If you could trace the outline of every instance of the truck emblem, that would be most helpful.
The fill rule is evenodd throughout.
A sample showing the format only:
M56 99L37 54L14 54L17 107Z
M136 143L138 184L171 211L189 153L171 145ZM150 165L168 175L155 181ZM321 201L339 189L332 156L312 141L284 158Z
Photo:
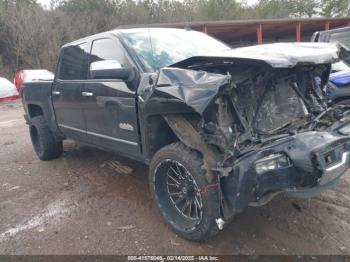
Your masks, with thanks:
M128 123L120 123L119 126L120 129L122 129L130 131L134 131L134 130L133 126Z

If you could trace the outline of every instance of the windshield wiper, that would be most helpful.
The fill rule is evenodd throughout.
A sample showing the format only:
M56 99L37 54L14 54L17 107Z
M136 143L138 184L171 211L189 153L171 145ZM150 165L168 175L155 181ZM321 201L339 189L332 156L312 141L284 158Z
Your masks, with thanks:
M225 62L211 62L199 63L201 62L188 66L187 68L191 69L202 68L211 67L213 66L230 65L234 64L233 60L232 62L228 61L223 61Z
M272 136L262 139L260 139L260 142L263 144L265 144L272 141L287 137L291 136L291 134L278 134L273 136Z
M304 122L304 118L306 117L301 117L297 118L288 122L277 128L275 128L275 129L265 133L268 135L272 135L274 134L279 135L276 133L282 132L280 131L284 130L293 125L293 127L296 127L292 124L295 124L299 122ZM297 126L299 126L298 124Z

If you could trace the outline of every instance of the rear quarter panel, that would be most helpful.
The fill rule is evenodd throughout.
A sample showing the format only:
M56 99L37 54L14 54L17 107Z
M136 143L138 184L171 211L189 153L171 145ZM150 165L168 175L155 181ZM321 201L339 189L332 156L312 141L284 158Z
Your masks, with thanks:
M37 81L31 82L24 83L21 92L21 96L25 112L25 116L26 120L30 123L33 116L30 112L29 108L34 105L34 106L38 106L42 109L43 116L52 132L57 135L60 135L60 132L57 126L55 116L54 109L52 104L51 95L51 88L54 81Z

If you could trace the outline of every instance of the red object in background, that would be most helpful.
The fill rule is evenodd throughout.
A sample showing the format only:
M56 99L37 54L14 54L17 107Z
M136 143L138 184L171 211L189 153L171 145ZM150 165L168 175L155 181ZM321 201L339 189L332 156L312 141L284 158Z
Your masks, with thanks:
M22 70L16 73L14 80L14 83L19 93L23 83L28 82L40 80L53 80L54 78L54 74L51 72L47 70L43 69L38 69L40 70Z
M19 96L17 95L15 96L8 97L2 98L0 98L0 103L3 102L7 102L15 100L19 98Z
M17 72L14 79L14 83L16 87L18 92L20 92L20 86L22 85L24 76L24 70L20 70L22 71Z

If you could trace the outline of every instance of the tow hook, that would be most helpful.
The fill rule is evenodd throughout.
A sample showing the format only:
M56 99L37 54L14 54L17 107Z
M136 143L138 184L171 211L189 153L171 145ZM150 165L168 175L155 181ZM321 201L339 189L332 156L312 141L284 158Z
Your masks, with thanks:
M222 218L217 218L216 221L217 226L219 230L222 230L224 226L225 222Z

